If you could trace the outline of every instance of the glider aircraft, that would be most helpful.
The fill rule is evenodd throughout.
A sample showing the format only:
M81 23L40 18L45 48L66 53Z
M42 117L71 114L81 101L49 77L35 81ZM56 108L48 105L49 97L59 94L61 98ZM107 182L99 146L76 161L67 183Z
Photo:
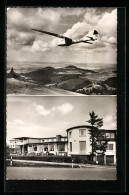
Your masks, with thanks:
M97 31L95 29L91 35L89 35L87 34L84 39L81 39L77 41L76 40L72 40L72 39L62 35L58 34L45 31L35 29L31 29L31 30L46 34L56 37L60 38L62 39L60 43L58 43L58 46L68 46L79 43L84 43L93 44L93 41L96 41L98 39L99 35Z

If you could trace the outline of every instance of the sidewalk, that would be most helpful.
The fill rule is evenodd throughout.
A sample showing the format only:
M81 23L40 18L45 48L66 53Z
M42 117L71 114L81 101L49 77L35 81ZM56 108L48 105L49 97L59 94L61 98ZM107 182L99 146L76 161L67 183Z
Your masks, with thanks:
M27 160L23 160L13 159L14 162L21 162L22 164L22 162L39 164L58 165L71 166L72 168L72 164L73 164L73 168L75 166L79 166L81 168L98 168L96 167L101 168L116 168L116 165L110 165L112 166L106 165L98 165L84 164L71 163L58 162L54 162L42 161L37 161ZM8 161L10 161L10 159L5 159Z

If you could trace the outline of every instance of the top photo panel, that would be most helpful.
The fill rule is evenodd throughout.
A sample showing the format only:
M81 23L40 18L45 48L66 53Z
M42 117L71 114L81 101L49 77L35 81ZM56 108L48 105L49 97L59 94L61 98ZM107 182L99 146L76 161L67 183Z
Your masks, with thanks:
M7 95L54 95L58 96L65 95L81 96L90 95L117 95L117 12L117 8L106 8L102 7L88 8L69 8L39 7L35 8L29 7L25 8L21 7L11 7L6 10L6 70L6 91Z

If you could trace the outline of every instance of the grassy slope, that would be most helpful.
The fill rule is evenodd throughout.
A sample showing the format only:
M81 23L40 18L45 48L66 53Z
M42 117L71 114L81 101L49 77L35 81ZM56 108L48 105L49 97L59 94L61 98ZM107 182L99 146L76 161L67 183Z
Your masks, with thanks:
M81 78L77 77L79 78L70 79L66 81L64 81L58 84L57 87L67 90L75 90L79 88L85 87L90 84L90 81L83 78Z
M115 77L111 77L102 82L104 84L108 85L110 87L116 88L117 82L117 78Z

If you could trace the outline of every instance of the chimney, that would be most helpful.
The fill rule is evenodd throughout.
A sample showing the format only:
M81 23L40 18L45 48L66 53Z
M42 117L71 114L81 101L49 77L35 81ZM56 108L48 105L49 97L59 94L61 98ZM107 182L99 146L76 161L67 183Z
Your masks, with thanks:
M61 135L56 135L56 140L57 142L61 142Z

